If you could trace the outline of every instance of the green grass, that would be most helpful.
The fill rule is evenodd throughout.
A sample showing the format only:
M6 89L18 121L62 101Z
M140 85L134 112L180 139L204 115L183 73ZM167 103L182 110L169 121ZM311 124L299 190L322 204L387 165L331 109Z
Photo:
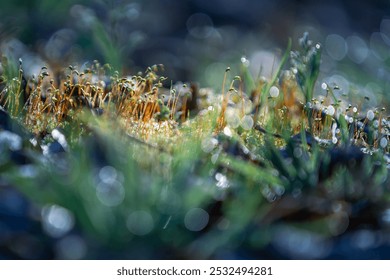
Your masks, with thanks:
M352 108L337 104L331 94L323 100L316 100L315 84L320 70L320 50L305 37L300 41L301 49L290 54L290 42L273 79L258 81L245 71L243 77L234 77L228 90L224 90L229 82L229 72L225 74L222 96L208 93L207 99L214 101L200 105L191 112L186 111L188 93L164 88L165 77L160 76L161 69L157 66L151 67L143 74L126 79L98 64L81 74L73 67L64 71L67 76L59 85L53 84L44 68L31 88L26 105L18 101L22 93L20 71L6 72L5 86L1 97L11 116L24 125L36 138L41 145L55 141L50 134L56 126L62 129L69 146L68 153L43 156L40 148L25 144L34 174L26 177L22 167L7 160L1 160L1 177L23 192L38 206L59 205L72 213L78 234L87 240L88 252L83 258L99 258L99 249L124 258L134 258L138 255L132 251L143 248L143 258L216 258L220 252L240 250L265 250L272 240L272 236L281 224L320 235L324 238L335 238L348 230L344 220L331 218L337 214L332 206L339 204L348 209L364 201L378 209L377 216L386 209L389 202L389 165L385 157L389 152L389 125L385 110L372 108L375 119L363 112L352 112ZM94 75L101 79L108 76L111 87L104 88L101 84L91 82ZM248 127L240 122L246 115L256 122ZM331 105L339 114L327 115L322 112ZM279 90L278 97L271 97L269 91L275 85ZM44 87L49 88L47 100L40 99ZM103 116L95 116L90 112L100 108L104 111ZM253 105L249 110L243 110L245 102ZM351 212L340 210L344 214L353 219ZM190 94L195 97L198 90L192 88Z

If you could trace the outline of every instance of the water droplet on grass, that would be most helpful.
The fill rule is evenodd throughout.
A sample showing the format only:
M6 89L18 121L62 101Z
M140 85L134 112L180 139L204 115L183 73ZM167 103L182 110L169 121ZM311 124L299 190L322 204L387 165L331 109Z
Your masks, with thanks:
M55 238L58 238L64 235L72 229L74 225L74 217L72 213L68 210L58 205L48 205L43 208L41 213L42 217L42 225L44 230L51 236Z
M275 98L279 96L279 90L276 86L272 86L269 91L270 96L273 98Z
M382 137L380 141L380 146L385 149L386 148L388 144L388 140L384 137Z
M225 175L221 173L216 173L215 178L217 182L216 185L219 189L220 188L224 189L229 187L230 185L230 183L226 176L227 175Z
M334 106L330 105L327 107L327 114L331 116L333 116L335 114L335 110Z
M233 135L231 130L227 125L223 130L223 132L226 136L231 137L233 136L231 135Z
M219 150L218 152L214 153L211 158L211 162L214 164L216 164L217 161L219 157L220 153Z
M235 129L236 128L240 125L240 119L238 115L236 110L232 108L228 108L225 113L225 117L227 122L230 127Z
M65 137L63 133L61 133L58 129L54 129L51 134L54 140L56 140L62 147L62 148L66 150L68 146L68 144Z
M245 114L249 114L251 113L253 109L253 105L251 100L249 99L242 99L244 100L240 100L237 104L237 108L240 108L238 109L243 110Z
M84 240L80 237L78 236L72 235L64 238L58 242L56 246L57 256L58 259L78 260L84 258L87 252L87 247Z
M244 56L242 57L241 58L241 63L242 63L244 67L249 67L250 63L250 61Z

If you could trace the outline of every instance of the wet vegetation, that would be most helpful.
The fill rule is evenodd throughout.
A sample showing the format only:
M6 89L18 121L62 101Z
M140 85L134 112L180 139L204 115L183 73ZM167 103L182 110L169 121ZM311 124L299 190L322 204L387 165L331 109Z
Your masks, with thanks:
M341 85L317 81L321 63L322 46L311 41L305 32L296 50L291 50L291 40L270 78L254 77L248 69L246 58L241 59L240 75L233 76L229 67L225 71L220 92L191 83L173 83L164 75L164 65L153 65L140 73L123 75L110 64L101 65L98 61L80 66L68 66L54 72L43 65L38 75L28 78L24 75L23 59L16 62L4 56L2 62L0 128L0 216L0 258L39 258L81 259L110 258L291 258L295 259L328 258L389 258L390 200L390 122L386 108L367 107L368 98L351 99L339 93Z

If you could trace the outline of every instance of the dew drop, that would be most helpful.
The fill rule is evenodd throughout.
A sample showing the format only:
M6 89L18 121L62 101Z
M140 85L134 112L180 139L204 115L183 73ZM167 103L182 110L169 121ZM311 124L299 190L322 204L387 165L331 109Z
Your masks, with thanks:
M226 126L223 130L223 132L226 136L231 137L232 137L233 134L230 128L228 127L230 126Z
M249 130L253 127L254 123L254 122L253 118L249 115L246 115L242 118L241 123L241 127L245 130Z
M241 63L242 63L244 67L249 67L250 63L250 61L244 56L242 57L241 58Z
M299 73L297 72L299 71L295 68L292 68L292 72L295 74Z
M330 105L327 107L327 114L331 116L333 116L335 114L335 110L334 106Z
M382 137L380 141L380 145L382 148L386 148L388 144L388 140L384 137L383 138Z
M217 182L216 185L219 188L224 189L229 187L230 185L229 181L226 176L227 175L225 175L221 173L216 173L215 178Z
M241 108L243 109L245 114L249 114L251 113L253 109L253 105L251 100L247 99L244 99L237 104L237 108Z
M276 86L272 86L269 91L270 96L273 98L275 98L279 96L279 90Z
M367 113L367 119L371 121L374 119L375 115L373 111L372 110L368 110Z
M228 108L228 110L226 110L225 116L226 120L230 127L235 129L236 128L240 125L240 119L236 111L232 108Z

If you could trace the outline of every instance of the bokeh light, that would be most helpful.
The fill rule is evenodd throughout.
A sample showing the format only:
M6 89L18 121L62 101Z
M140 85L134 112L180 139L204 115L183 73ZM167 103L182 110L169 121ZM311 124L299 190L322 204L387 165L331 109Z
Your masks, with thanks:
M200 231L206 227L209 221L209 215L204 209L200 208L191 208L186 214L184 220L184 224L187 229L191 231Z

